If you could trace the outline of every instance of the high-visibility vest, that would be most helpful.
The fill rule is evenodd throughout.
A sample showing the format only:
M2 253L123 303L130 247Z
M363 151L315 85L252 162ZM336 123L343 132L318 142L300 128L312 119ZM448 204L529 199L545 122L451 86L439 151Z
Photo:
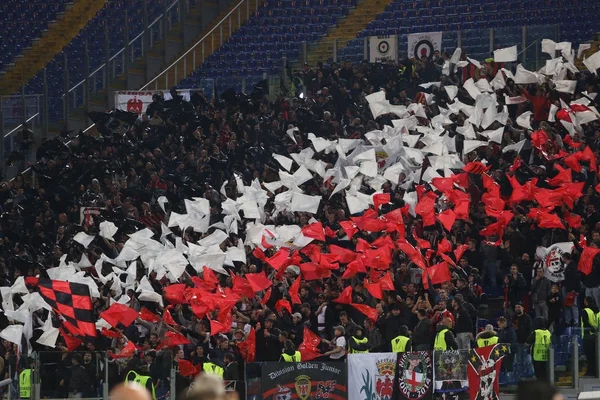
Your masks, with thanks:
M20 398L24 399L25 398L31 398L31 369L24 369L19 375L19 390Z
M443 351L447 350L447 344L445 340L445 334L450 330L448 329L444 329L437 333L437 334L435 338L434 345L434 350Z
M477 347L480 348L496 344L496 342L497 344L499 339L497 336L493 336L493 337L485 339L481 338L477 339L476 344L477 342Z
M289 355L285 353L282 354L282 357L285 362L300 362L301 360L301 354L299 351L295 351L295 354L293 355Z
M583 311L587 314L588 318L589 324L593 331L596 331L598 327L598 322L597 317L594 313L590 308L583 308L585 309ZM581 321L581 327L582 339L585 335L585 329L583 319Z
M368 343L368 338L364 337L366 338L359 339L353 336L352 337L351 339L357 344L364 344ZM366 350L357 350L349 348L349 350L348 352L352 354L364 353L368 353L370 351Z
M406 346L408 342L410 339L407 337L401 335L391 340L391 346L392 352L397 353L406 351Z
M205 362L203 365L203 370L205 373L215 375L220 377L223 378L224 373L224 369L220 366L211 362Z
M132 370L126 376L126 382L134 382L147 389L147 384L151 377L145 375L141 375ZM152 381L151 384L152 396L153 400L156 400L156 396L154 384Z
M551 333L547 330L535 330L535 340L533 346L533 361L548 361L549 350L551 343Z

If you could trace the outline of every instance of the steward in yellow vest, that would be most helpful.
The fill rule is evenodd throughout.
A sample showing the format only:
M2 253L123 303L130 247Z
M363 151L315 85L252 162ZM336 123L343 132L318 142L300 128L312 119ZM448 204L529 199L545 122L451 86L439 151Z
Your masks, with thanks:
M408 328L406 325L401 325L398 331L399 335L391 340L391 351L395 353L405 352L407 351L411 351L412 345L411 341L409 337Z
M499 339L496 332L493 329L493 325L487 325L485 330L478 334L476 338L476 344L478 348L486 347L492 345L497 344Z
M438 331L435 337L433 350L443 351L448 350L457 350L458 348L455 338L453 334L450 330L452 326L452 320L448 317L444 317L442 322L437 328Z
M29 399L31 396L31 376L32 370L28 368L22 371L19 375L19 395L21 399Z
M547 379L547 374L549 351L552 343L551 334L547 329L547 321L543 318L540 317L536 318L534 323L535 329L527 338L527 343L532 345L531 351L533 360L533 364L536 377L539 380L543 380Z
M210 361L203 363L202 367L203 371L207 374L215 375L221 378L223 378L224 372L224 368L219 365Z
M156 395L155 391L154 384L150 376L138 374L136 371L131 370L126 376L125 382L134 382L147 389L152 393L153 400L156 400Z
M355 331L355 335L354 335L348 339L348 353L352 354L365 353L369 353L369 347L368 338L364 337L363 332L363 327L358 326Z
M295 346L292 341L288 339L284 343L284 350L281 356L280 361L289 362L300 362L301 360L301 352L297 351Z
M593 334L598 330L598 316L600 313L597 315L589 306L583 309L581 317L581 334L583 339L588 333L588 335Z
M584 300L584 308L580 314L581 321L583 349L586 358L594 361L589 363L586 373L586 376L597 376L596 366L597 350L596 335L600 327L599 319L600 315L597 308L595 300L593 297L587 296Z

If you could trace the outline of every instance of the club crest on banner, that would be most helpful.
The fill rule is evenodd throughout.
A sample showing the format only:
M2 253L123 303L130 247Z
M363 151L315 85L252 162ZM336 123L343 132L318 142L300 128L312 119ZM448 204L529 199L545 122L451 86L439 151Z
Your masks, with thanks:
M292 394L291 389L279 385L278 384L276 393L274 397L274 400L291 400L292 396Z
M434 51L441 50L442 36L442 32L431 32L427 33L408 34L408 56L412 58L413 57L419 60L424 56L429 59L433 56Z
M311 387L312 385L310 376L305 375L301 375L296 377L295 384L296 393L301 400L306 400L310 396L311 392Z
M128 100L127 103L127 111L129 112L133 112L139 115L142 114L143 110L143 102L135 96L133 98Z
M393 383L395 372L395 360L382 360L376 363L376 365L378 374L375 377L376 386L375 388L377 399L388 400L392 398L393 392Z
M398 385L403 397L417 400L422 398L431 392L433 371L432 370L432 362L429 353L425 351L419 352L406 352L401 354L398 363L399 372Z
M499 399L499 374L503 357L510 352L507 344L495 344L497 345L469 350L469 390L470 398L476 400L495 400Z
M467 367L467 352L458 350L434 351L434 379L435 391L438 393L455 393L464 391L468 388Z
M335 390L336 381L334 380L330 380L326 381L321 381L317 382L317 387L316 398L319 399L326 399L330 398L330 394Z

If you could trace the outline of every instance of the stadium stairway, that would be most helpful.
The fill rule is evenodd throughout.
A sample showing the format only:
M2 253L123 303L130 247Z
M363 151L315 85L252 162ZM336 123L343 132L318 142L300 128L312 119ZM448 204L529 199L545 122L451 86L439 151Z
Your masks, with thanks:
M113 92L121 90L138 90L153 77L160 73L182 54L190 48L215 27L240 1L233 1L227 6L217 0L209 0L209 1L195 2L186 13L184 22L173 25L167 35L167 40L158 40L151 45L147 57L139 57L130 64L127 74L121 74L111 81L107 89L101 90L91 96L88 111L102 111L114 108L114 99ZM79 107L70 111L68 125L70 130L85 129L89 124L83 107ZM224 21L223 27L224 43L229 34L229 21ZM237 13L236 18L232 18L231 27L232 34L237 28ZM249 0L250 11L256 9L258 0ZM187 60L186 73L193 71L191 60ZM169 87L175 86L174 75L169 77ZM160 89L166 89L164 80L160 80ZM242 12L241 25L245 22ZM179 73L183 73L183 66L181 66ZM207 52L210 46L206 46L205 51ZM201 57L197 56L198 61L201 61ZM178 75L179 80L184 75Z
M17 92L25 82L32 78L66 46L87 24L98 11L102 9L107 0L79 0L66 9L63 17L58 19L56 23L49 25L49 29L43 33L41 38L34 40L31 46L23 51L22 55L15 58L14 65L6 70L0 77L0 93L7 95Z
M365 0L358 3L355 9L351 10L349 14L346 18L342 18L337 25L331 28L326 35L308 49L307 61L310 66L315 66L317 62L331 60L334 50L334 42L337 41L337 47L338 51L347 45L348 41L355 38L358 33L366 28L369 23L375 19L377 15L385 10L385 8L394 0Z

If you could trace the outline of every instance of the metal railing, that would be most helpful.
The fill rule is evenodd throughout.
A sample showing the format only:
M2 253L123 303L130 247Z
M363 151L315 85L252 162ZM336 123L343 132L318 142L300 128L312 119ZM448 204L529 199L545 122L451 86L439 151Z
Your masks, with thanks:
M223 26L227 21L229 28L228 37L231 37L232 31L232 18L237 18L238 27L250 18L251 11L250 8L250 0L242 0L228 13L207 33L169 66L159 74L144 85L140 90L148 90L153 83L154 85L154 90L158 90L159 86L159 80L164 77L164 83L163 87L168 88L178 83L179 79L187 77L188 72L193 72L196 68L197 57L200 57L201 62L204 62L207 56L206 44L210 39L210 48L215 52L215 44L222 46L224 42ZM178 70L181 62L183 62L183 76L178 76ZM169 82L169 75L172 70L174 73L173 82ZM259 1L257 1L255 9L251 12L257 12ZM245 18L242 22L242 13L245 13ZM188 70L188 61L191 67Z
M183 6L187 10L190 1L176 0L167 7L161 15L147 25L144 30L132 39L128 39L129 33L126 24L125 31L125 46L118 51L82 80L69 89L62 99L67 98L65 110L65 115L69 109L86 105L86 97L108 88L110 81L126 72L130 63L147 55L149 48L156 42L165 38L173 25L183 22Z

